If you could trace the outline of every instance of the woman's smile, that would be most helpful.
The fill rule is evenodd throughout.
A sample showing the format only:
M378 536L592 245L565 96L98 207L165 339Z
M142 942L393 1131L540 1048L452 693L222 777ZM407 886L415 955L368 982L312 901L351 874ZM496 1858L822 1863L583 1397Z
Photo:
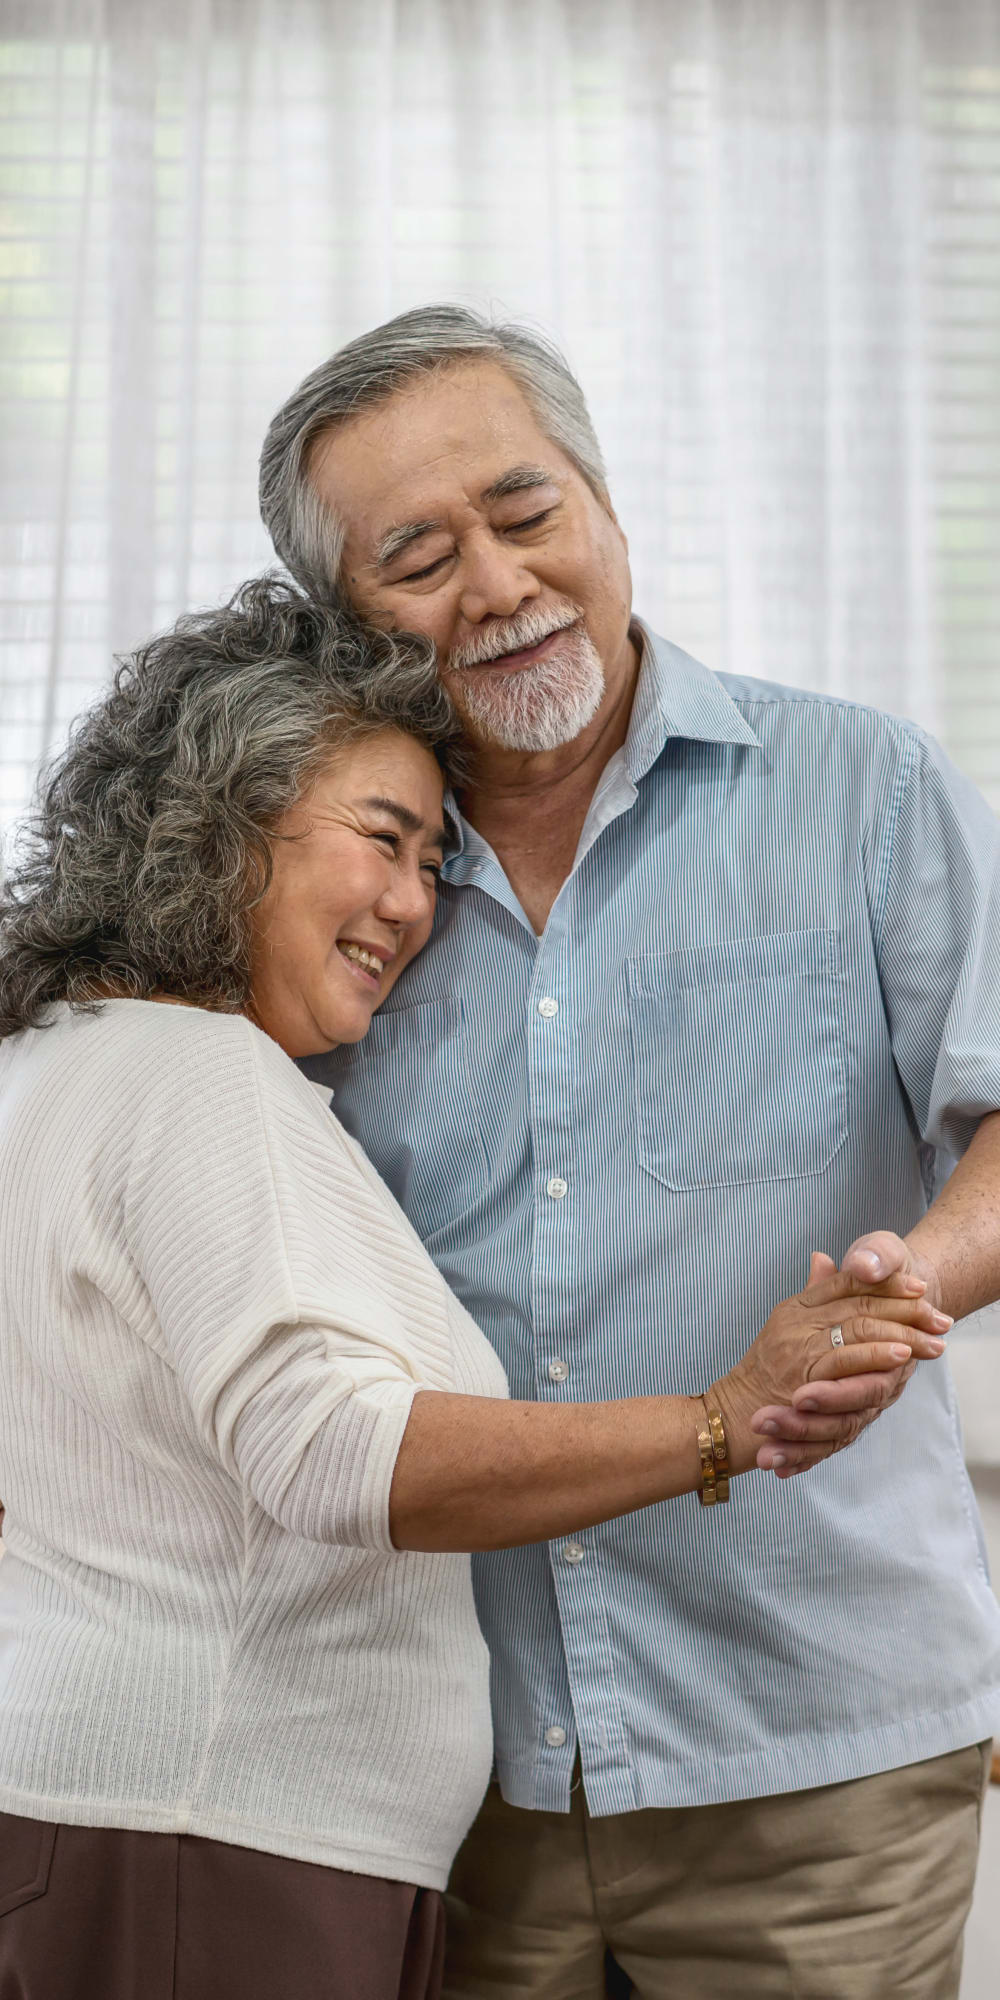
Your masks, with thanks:
M397 954L390 948L364 944L352 939L337 939L337 951L343 958L350 973L378 991L386 967Z

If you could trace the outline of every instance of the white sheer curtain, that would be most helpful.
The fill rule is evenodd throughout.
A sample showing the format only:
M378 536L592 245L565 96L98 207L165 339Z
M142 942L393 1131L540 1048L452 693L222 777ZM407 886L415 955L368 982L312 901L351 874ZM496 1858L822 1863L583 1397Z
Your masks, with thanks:
M617 501L634 552L639 608L710 663L854 694L914 714L941 732L965 766L1000 802L1000 580L1000 7L991 0L466 0L0 0L0 242L7 309L0 391L6 454L0 492L0 820L21 809L36 762L109 671L111 657L189 604L216 600L269 556L255 508L255 457L268 416L300 375L345 338L419 299L456 298L529 318L556 333L582 376L606 447Z

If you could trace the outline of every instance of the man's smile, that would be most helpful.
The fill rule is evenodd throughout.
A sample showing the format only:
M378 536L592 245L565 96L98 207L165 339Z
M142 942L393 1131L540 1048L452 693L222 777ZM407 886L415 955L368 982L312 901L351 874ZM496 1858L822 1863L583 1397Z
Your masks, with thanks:
M534 644L462 667L459 671L478 674L501 673L505 674L517 672L531 667L554 650L557 641L565 631L574 629L562 625Z

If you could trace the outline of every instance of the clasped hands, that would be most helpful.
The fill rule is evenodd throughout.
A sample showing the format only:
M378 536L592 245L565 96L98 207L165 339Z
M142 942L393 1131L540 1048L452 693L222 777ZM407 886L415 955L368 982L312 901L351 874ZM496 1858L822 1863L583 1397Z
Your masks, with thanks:
M747 1354L711 1391L723 1411L735 1456L734 1470L757 1466L784 1479L809 1468L849 1444L901 1395L918 1362L940 1357L952 1319L934 1303L938 1288L934 1270L893 1233L881 1232L855 1242L839 1270L831 1258L815 1251L804 1292L778 1305ZM833 1344L830 1333L839 1326L844 1344Z

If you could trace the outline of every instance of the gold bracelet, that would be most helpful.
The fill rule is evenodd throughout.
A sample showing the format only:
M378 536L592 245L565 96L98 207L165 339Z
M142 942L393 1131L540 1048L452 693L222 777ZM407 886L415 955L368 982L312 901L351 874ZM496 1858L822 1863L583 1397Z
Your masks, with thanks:
M710 1428L706 1425L698 1425L697 1438L701 1464L701 1476L700 1499L702 1506L715 1505L717 1498L716 1466L713 1438Z
M728 1502L730 1495L729 1489L730 1471L727 1442L722 1415L718 1408L708 1406L706 1400L706 1407L713 1451L716 1487L716 1500L720 1503Z

